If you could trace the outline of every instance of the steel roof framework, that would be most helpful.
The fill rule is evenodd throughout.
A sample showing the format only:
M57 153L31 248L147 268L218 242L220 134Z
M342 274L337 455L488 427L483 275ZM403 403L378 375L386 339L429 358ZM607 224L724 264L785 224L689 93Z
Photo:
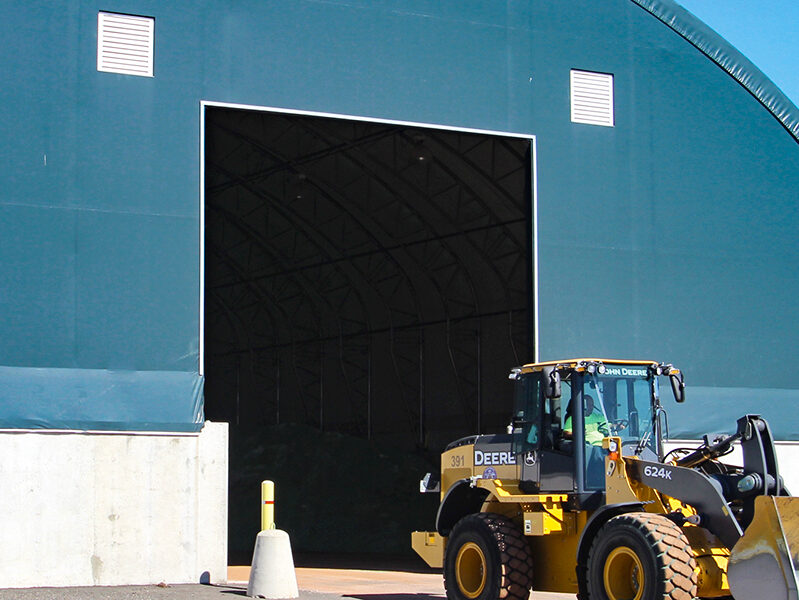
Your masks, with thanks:
M206 344L220 368L212 376L225 378L228 389L260 390L259 420L268 424L287 419L370 437L383 427L375 422L375 348L389 358L393 392L389 394L402 408L404 430L425 446L427 413L425 353L443 344L454 393L449 398L465 429L482 429L485 411L481 367L486 318L501 315L506 324L503 336L516 364L525 361L529 347L531 207L530 140L364 121L216 107L205 114L205 213L214 226L206 231L205 250L211 267L206 274ZM346 407L329 396L346 396ZM231 421L242 419L240 405Z

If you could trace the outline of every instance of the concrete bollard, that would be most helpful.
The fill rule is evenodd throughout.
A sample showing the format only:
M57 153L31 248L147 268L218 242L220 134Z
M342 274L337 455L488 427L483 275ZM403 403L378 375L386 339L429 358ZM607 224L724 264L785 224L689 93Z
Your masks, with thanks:
M246 596L258 598L277 599L299 598L299 594L297 585L289 536L286 532L274 528L274 483L265 480L262 484L262 531L257 535Z
M285 531L274 529L259 532L256 540L247 592L248 597L274 599L295 598L299 597L289 536Z

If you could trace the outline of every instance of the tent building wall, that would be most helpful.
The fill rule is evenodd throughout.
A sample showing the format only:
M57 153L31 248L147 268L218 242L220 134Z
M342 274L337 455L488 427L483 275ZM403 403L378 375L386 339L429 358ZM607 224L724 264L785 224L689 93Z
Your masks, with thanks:
M506 370L521 362L578 355L669 360L686 372L690 401L668 409L672 438L733 429L735 418L746 412L766 415L787 453L799 439L799 421L793 418L799 387L790 366L798 331L799 111L752 63L672 0L470 3L300 0L296 2L113 0L107 3L66 1L10 4L0 25L5 83L0 90L0 340L0 481L9 498L0 523L16 540L0 551L0 586L224 580L228 546L227 502L264 435L297 437L297 457L321 439L353 449L386 447L429 459L454 437L501 427L509 414ZM342 479L370 466L327 462L323 448L310 459ZM342 550L320 542L308 550Z

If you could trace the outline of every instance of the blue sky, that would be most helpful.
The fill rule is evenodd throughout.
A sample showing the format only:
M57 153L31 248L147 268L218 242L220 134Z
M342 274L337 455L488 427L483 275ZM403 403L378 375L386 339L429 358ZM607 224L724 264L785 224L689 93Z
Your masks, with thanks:
M676 0L683 6L724 37L764 72L795 104L799 106L799 0Z

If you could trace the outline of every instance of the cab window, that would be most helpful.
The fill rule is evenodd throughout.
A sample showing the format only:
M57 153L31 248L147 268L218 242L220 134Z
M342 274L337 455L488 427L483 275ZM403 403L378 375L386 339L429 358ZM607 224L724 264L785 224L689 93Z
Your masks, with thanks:
M540 377L536 374L525 376L516 381L514 408L514 444L516 452L523 452L540 447L541 443L541 404L540 400L541 392Z

